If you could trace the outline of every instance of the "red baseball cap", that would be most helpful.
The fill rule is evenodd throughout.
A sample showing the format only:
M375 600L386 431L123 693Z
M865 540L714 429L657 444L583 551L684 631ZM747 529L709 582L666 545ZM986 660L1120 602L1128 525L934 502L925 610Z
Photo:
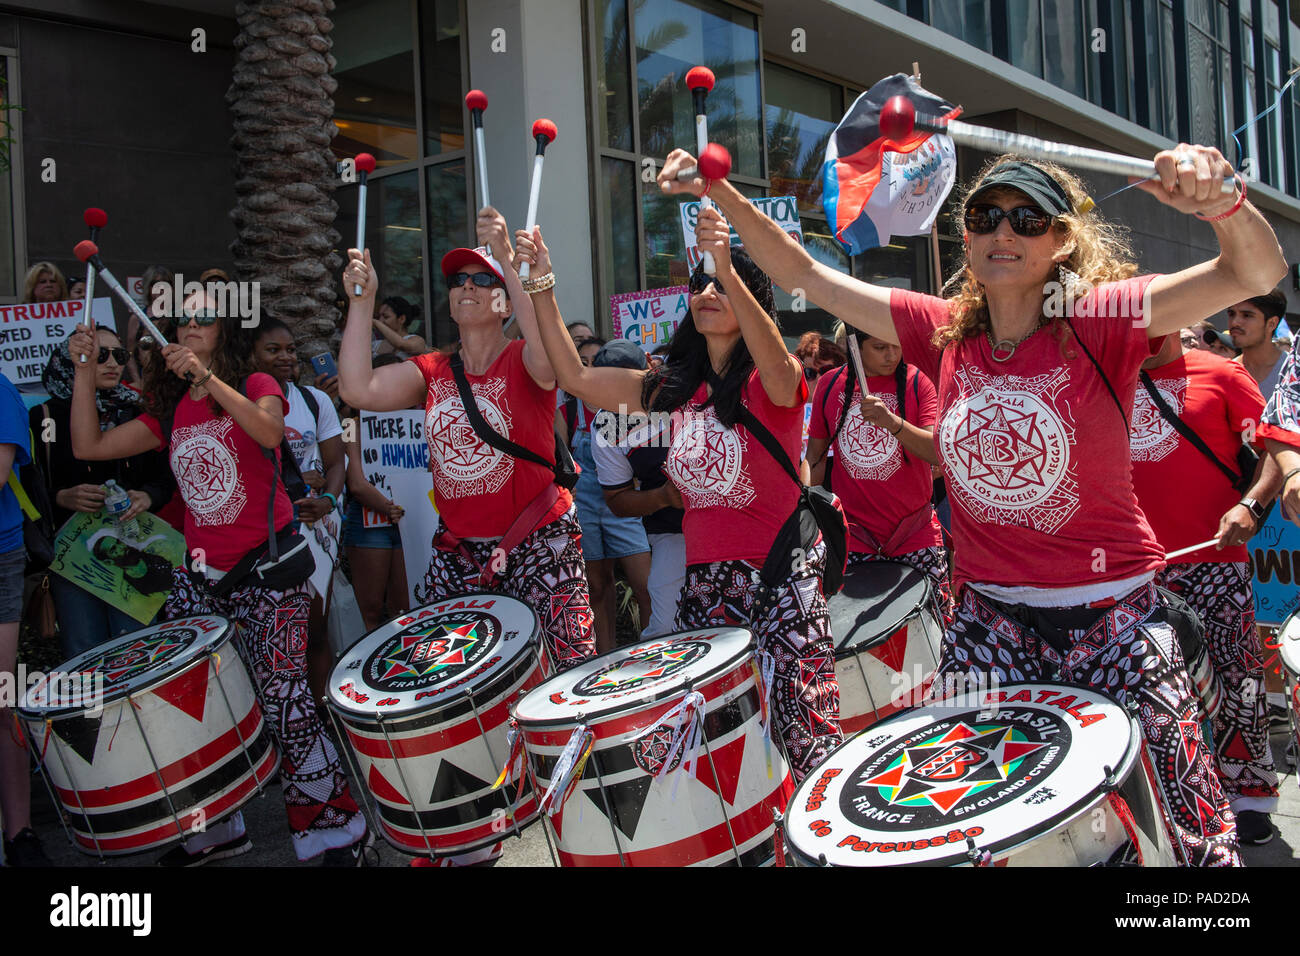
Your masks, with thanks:
M471 264L480 265L492 271L503 284L505 282L502 268L486 246L471 248L460 248L454 249L445 254L441 261L441 271L445 278L457 273L464 265Z

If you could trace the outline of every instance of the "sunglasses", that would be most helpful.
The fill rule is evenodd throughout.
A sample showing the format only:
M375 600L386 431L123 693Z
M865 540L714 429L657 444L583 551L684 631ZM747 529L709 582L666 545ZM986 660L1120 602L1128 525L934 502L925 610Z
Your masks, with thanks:
M125 348L117 347L112 348L108 347L100 347L98 353L98 364L105 364L111 356L117 365L122 366L126 364L128 357L128 353Z
M489 272L469 273L460 272L453 275L445 276L449 289L457 289L463 286L466 280L470 280L475 286L486 288L501 284L499 279L493 274Z
M964 216L965 227L970 233L980 235L992 233L997 229L1003 219L1009 220L1012 230L1019 235L1029 237L1038 237L1046 233L1055 218L1036 206L1023 206L1008 210L989 204L979 204L967 209Z
M803 373L805 380L809 382L813 381L835 366L829 365L825 365L814 368L808 367L803 368Z
M174 317L174 321L177 328L182 328L194 321L200 327L207 327L212 325L217 322L219 316L217 312L213 310L202 310L192 315L182 314Z
M691 275L688 281L688 292L692 295L701 294L711 282L717 294L725 296L727 294L721 283L716 277L707 275L702 268L697 268Z

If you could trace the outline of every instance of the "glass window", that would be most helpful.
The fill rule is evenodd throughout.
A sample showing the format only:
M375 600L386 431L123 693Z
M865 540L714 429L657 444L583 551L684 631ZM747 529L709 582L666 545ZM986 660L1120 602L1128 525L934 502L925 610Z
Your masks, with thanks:
M972 45L986 51L991 51L990 5L984 0L946 0L931 5L931 25Z
M1189 23L1187 31L1189 74L1189 92L1191 103L1191 143L1221 145L1220 112L1220 90L1222 83L1218 68L1218 60L1215 42L1199 29Z
M601 157L601 171L604 188L597 191L597 198L601 205L601 221L604 227L600 245L610 253L604 257L603 287L609 295L638 291L639 283L636 209L637 195L637 168L634 163L609 157Z
M1174 52L1173 20L1171 8L1161 0L1158 5L1159 11L1160 67L1162 74L1163 95L1160 101L1156 102L1152 111L1153 122L1156 116L1162 116L1163 126L1159 131L1174 139L1178 139L1177 106L1177 90L1175 74L1176 64Z
M768 63L765 72L766 90L765 116L767 125L768 167L771 185L770 196L792 195L797 197L801 215L811 212L821 216L822 170L827 143L843 114L841 87L774 64Z
M417 171L412 170L370 180L367 191L366 226L366 244L380 280L379 298L402 296L421 308L424 296L423 277L423 257ZM335 193L340 212L335 224L342 237L340 255L346 262L346 251L356 240L357 186L351 185Z
M431 155L463 149L465 139L461 68L461 29L458 0L420 0L420 14L425 154Z
M1008 10L1008 46L1011 64L1037 76L1042 76L1042 56L1041 15L1039 0L1007 0Z
M631 110L631 89L628 50L627 14L625 0L595 0L595 17L599 27L602 47L596 55L596 111L599 123L599 145L630 152L634 149Z
M906 237L897 237L888 245L869 250L854 258L854 276L871 284L925 291L933 284L929 276L929 235Z
M644 226L643 254L645 258L646 288L650 289L685 284L689 276L681 220L681 204L690 201L690 196L667 196L662 193L656 183L642 183L641 191ZM617 256L617 250L610 251Z
M717 82L707 101L709 138L726 146L732 154L733 173L754 177L763 176L761 149L759 47L756 17L713 0L643 0L634 9L641 153L659 159L679 145L695 143L695 115L690 91L685 88L684 77L691 66L706 65L714 72Z
M13 204L13 184L11 163L20 156L17 142L10 140L14 132L9 123L8 71L10 63L10 57L0 56L0 296L17 297L20 292L15 264L16 255Z
M440 262L446 252L465 245L471 229L467 211L467 181L464 159L429 166L425 171L428 203L428 238L427 242L432 309L431 314L434 339L429 344L448 345L459 337L450 318L448 292L440 270Z
M374 155L380 168L414 160L418 155L411 12L410 0L339 0L333 17L333 54L338 61L333 74L339 84L335 95L335 122L340 131L331 146L337 156L344 159L366 151Z
M1055 2L1043 4L1044 78L1057 86L1081 96L1086 96L1084 57L1089 47L1088 40L1082 31L1083 22L1078 0L1068 2Z

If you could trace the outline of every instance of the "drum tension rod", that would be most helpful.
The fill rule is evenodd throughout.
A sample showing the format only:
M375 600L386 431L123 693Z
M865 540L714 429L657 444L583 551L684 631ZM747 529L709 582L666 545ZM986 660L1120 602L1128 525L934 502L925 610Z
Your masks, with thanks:
M968 849L966 854L974 867L986 867L992 865L992 854L987 851L981 851L976 844L973 837L967 836L966 841Z
M1103 765L1104 777L1102 784L1102 789L1107 793L1114 792L1120 788L1114 772L1112 768L1108 765Z

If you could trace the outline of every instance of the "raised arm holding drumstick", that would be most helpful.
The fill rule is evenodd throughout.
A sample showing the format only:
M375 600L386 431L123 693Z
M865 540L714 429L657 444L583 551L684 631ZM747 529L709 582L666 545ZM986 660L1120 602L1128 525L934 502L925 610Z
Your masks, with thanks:
M1160 780L1185 861L1198 865L1240 863L1232 817L1203 742L1181 736L1178 721L1195 723L1198 711L1177 650L1150 667L1151 648L1171 648L1165 607L1151 581L1163 564L1161 551L1135 501L1129 468L1127 425L1140 366L1167 333L1273 287L1287 268L1272 230L1241 193L1224 198L1222 183L1234 173L1217 149L1183 144L1154 157L1157 180L1138 186L1161 202L1209 221L1221 245L1218 257L1171 275L1137 277L1131 252L1116 229L1092 211L1085 184L1059 165L1005 156L989 162L963 200L964 252L961 287L952 300L870 285L821 265L726 182L709 191L756 259L784 289L801 289L808 299L876 338L902 344L904 357L934 381L940 402L935 437L952 497L958 622L946 637L936 693L955 693L958 681L1064 679L1137 700L1155 764L1178 769ZM658 180L665 193L700 195L706 182L677 178L695 159L679 149L668 156ZM1063 290L1072 307L1064 316L1045 313L1051 294ZM1098 646L1084 645L1061 666L1072 647L1098 631L1115 635ZM1217 808L1206 820L1196 806Z

